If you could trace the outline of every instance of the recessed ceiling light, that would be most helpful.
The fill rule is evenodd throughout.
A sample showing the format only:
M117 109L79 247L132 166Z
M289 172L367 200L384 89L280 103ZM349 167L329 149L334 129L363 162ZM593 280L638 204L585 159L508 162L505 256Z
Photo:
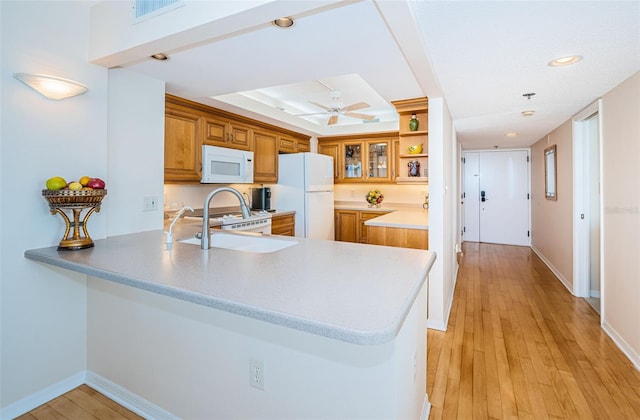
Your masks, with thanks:
M157 53L150 56L150 57L156 60L162 61L170 59L169 58L169 56L163 53Z
M515 137L519 134L518 133L513 131L510 131L504 134L506 135L504 136L509 137Z
M582 60L583 57L579 55L570 55L572 56L568 56L555 59L548 63L549 66L554 67L565 66L573 64L578 62Z
M521 112L522 116L527 117L527 116L531 116L535 114L535 111L533 110L526 110Z
M292 17L284 17L276 19L272 22L276 27L283 28L289 28L293 26L294 26L295 22Z

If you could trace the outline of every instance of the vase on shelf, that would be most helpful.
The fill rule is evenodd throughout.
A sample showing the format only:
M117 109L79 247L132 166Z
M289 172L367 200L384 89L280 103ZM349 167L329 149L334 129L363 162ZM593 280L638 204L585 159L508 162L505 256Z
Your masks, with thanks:
M411 177L419 177L420 175L420 162L416 160L408 162L408 176Z
M410 131L417 131L419 126L419 121L417 118L416 114L412 114L409 123L409 127Z

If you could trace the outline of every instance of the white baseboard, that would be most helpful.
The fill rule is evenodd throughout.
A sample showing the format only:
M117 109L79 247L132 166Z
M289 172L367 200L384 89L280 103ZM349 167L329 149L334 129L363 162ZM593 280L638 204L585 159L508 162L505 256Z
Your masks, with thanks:
M442 331L446 331L446 326L443 321L439 321L431 320L427 319L427 329L432 329Z
M125 407L146 419L157 419L176 420L180 418L152 403L107 379L95 373L88 371L86 374L86 384L98 391L119 404Z
M63 380L24 398L4 408L0 412L0 419L13 419L26 413L44 404L81 385L86 384L125 407L146 419L158 419L175 420L180 418L149 402L135 394L101 376L89 371L81 371Z
M628 344L605 319L602 323L602 328L609 336L623 353L627 356L638 371L640 371L640 355Z
M571 284L553 265L535 246L531 245L530 247L552 272L565 287L574 297L575 295L573 288Z
M19 400L18 401L3 408L0 412L0 419L13 419L30 411L40 406L81 385L85 382L86 371L81 371L71 376Z
M444 309L445 319L441 321L437 320L433 320L427 319L427 329L433 329L443 331L447 331L448 323L454 298L455 293L455 289L457 282L457 277L460 265L456 264L455 272L453 276L453 280L452 291L448 301Z
M431 405L429 401L428 397L425 393L425 396L423 400L422 410L421 411L420 420L428 420L430 412Z

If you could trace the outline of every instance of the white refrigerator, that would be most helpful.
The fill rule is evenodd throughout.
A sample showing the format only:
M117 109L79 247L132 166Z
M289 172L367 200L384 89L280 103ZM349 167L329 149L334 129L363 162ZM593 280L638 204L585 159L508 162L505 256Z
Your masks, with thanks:
M306 153L284 154L279 155L278 182L276 189L272 193L272 201L278 209L295 211L295 236L308 238L334 240L334 209L333 158L325 155L304 152Z

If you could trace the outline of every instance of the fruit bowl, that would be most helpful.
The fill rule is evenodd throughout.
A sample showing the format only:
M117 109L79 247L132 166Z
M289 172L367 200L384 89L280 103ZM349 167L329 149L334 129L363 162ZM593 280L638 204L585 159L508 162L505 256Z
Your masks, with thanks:
M48 202L50 206L56 207L89 206L99 204L107 194L107 190L103 189L89 190L55 190L43 189L42 194Z
M418 154L422 153L423 146L421 144L417 145L413 145L408 147L408 153L411 154Z
M384 197L380 190L370 190L365 197L367 202L368 202L369 207L380 207Z

